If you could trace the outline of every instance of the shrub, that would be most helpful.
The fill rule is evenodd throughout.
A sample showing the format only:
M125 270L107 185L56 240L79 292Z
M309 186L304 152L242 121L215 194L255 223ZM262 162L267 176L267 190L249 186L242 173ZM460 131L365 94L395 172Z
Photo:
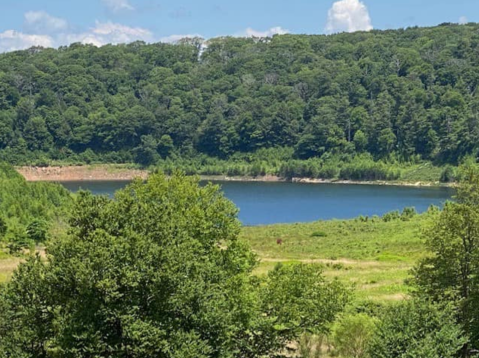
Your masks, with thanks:
M299 349L299 354L301 358L320 358L322 355L322 345L324 341L324 335L316 335L308 333L304 333L301 337L298 343Z
M371 358L401 358L405 357L426 358L440 357L445 358L452 358L456 356L467 340L463 337L461 327L455 323L453 311L446 307L437 306L421 301L414 300L400 303L387 308L381 315L368 348L368 352Z
M376 320L373 318L363 313L359 313L345 316L336 323L333 330L333 343L335 351L343 357L359 358L368 357L367 350L374 333L375 324Z
M401 220L404 221L408 221L415 217L417 214L417 212L415 208L414 207L410 207L408 208L404 208L401 214Z
M8 228L8 226L6 220L4 218L0 217L0 240L2 240L5 236L7 232Z
M443 169L443 170L440 176L440 181L444 183L448 183L453 182L456 180L456 172L454 168L452 166L448 165Z
M311 234L311 237L327 237L327 233L323 231L316 231Z
M26 232L28 239L36 243L43 243L46 241L47 237L48 229L47 224L42 220L40 220L36 219L38 220L33 220L27 227Z
M398 220L401 218L401 215L399 211L391 211L393 212L386 213L382 218L384 222L388 222Z

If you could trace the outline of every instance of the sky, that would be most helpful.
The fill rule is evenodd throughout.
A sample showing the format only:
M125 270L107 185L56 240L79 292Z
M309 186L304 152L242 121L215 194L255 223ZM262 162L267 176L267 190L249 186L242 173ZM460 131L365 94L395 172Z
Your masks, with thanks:
M303 34L328 34L340 32L368 31L372 29L393 29L411 26L431 26L446 22L462 23L479 21L479 0L4 0L3 0L0 0L0 53L28 48L32 46L56 47L76 42L88 43L100 46L109 43L124 43L140 40L147 42L174 42L184 37L200 36L206 39L221 36L269 36L286 33Z

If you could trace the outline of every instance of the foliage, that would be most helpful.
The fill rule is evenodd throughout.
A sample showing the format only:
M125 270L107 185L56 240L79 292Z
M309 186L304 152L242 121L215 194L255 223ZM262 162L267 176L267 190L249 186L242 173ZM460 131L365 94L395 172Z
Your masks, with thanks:
M70 235L51 239L46 263L39 256L32 257L16 271L11 282L4 287L0 296L0 356L39 357L47 356L78 357L92 356L99 357L246 357L272 356L284 347L285 342L296 339L307 330L324 330L348 300L350 292L338 283L325 281L318 267L302 265L278 268L262 281L250 274L257 264L256 256L238 238L240 227L235 206L223 197L217 186L209 185L200 188L197 179L177 174L168 179L162 174L151 175L146 183L138 180L116 194L115 201L83 192L79 193L72 211Z
M444 183L454 182L456 179L456 175L455 171L453 167L449 165L447 165L443 170L440 177L440 181Z
M298 344L299 348L298 349L299 356L302 358L320 358L322 355L322 345L324 341L324 335L315 335L308 333L304 333L300 338Z
M296 159L315 158L338 154L343 155L367 153L376 160L394 158L414 162L420 159L443 163L457 163L466 155L477 156L479 134L476 120L479 107L475 94L479 81L476 75L479 66L475 52L479 24L449 25L433 27L337 34L332 36L284 35L267 38L245 38L225 37L210 39L204 47L202 39L190 39L174 44L136 42L126 45L96 47L77 43L57 49L34 48L0 55L0 161L44 165L53 160L87 163L97 161L113 163L136 161L148 166L178 153L190 159L198 153L211 157L228 158L237 153L252 153L262 149L282 147L292 148ZM342 173L341 177L386 178L394 174L379 165L373 165L363 174L353 166Z
M29 239L34 242L37 243L45 243L47 239L48 229L47 225L44 221L38 220L34 220L27 226L26 233Z
M368 351L371 358L403 358L407 357L422 358L433 358L437 357L452 358L457 356L466 340L463 336L460 326L455 323L453 312L450 308L434 306L426 302L414 301L406 301L387 307L381 316L369 345Z
M479 307L479 283L477 279L479 272L478 260L479 254L479 172L478 166L466 166L461 168L461 181L457 191L456 202L447 204L441 213L435 225L426 232L427 247L431 255L420 262L414 271L416 285L418 289L418 294L424 295L437 302L449 301L455 303L457 310L457 318L464 330L471 338L471 347L465 349L465 351L479 347L479 328L476 318Z
M353 314L344 316L335 324L333 334L333 342L335 350L341 357L354 358L364 358L369 356L367 350L374 333L376 320L375 319L363 313Z
M5 236L7 232L8 228L8 226L6 220L4 218L0 217L0 240L2 240Z
M329 332L329 324L333 322L337 314L343 311L346 305L351 299L350 291L336 280L329 282L324 279L322 267L317 265L299 264L285 265L279 264L266 276L266 284L262 287L261 294L262 310L270 317L274 317L275 329L282 332L282 344L292 341L306 331L315 334L324 334Z
M396 220L399 220L401 217L401 213L400 215L399 211L391 211L393 212L389 212L385 214L384 214L382 218L384 222L388 222Z
M407 207L405 208L404 208L401 214L401 220L405 221L409 221L417 215L417 213L414 207Z
M30 247L32 242L46 242L49 223L56 221L61 221L66 215L71 205L72 201L71 194L64 188L61 185L49 183L29 183L8 164L0 163L0 238L4 238L10 245L12 251L18 252L24 247Z

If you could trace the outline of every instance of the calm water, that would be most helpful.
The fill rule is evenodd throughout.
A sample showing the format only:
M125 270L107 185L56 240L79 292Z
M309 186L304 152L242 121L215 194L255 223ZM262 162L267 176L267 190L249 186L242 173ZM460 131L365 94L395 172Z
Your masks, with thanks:
M415 207L417 211L424 212L432 204L440 206L454 194L453 189L443 188L426 188L383 186L357 185L311 184L288 183L230 182L220 182L226 196L240 208L239 219L246 225L255 225L281 223L306 222L324 219L345 219L352 218L362 215L382 215L387 212L395 210L401 210L405 207ZM81 188L89 190L95 194L106 194L111 196L115 191L124 187L127 182L87 182L75 182L61 183L68 189L75 192Z

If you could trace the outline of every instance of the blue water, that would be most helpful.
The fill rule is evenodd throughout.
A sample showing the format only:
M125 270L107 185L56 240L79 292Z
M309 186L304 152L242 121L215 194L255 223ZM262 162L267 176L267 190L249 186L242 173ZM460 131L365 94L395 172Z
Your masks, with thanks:
M394 210L401 210L405 207L415 207L418 212L424 212L432 204L440 206L454 195L454 190L447 188L428 188L364 185L310 184L294 183L233 182L217 182L222 188L226 197L233 201L240 209L239 218L244 225L259 225L281 223L305 222L329 219L345 219L363 216L381 215ZM104 194L112 196L115 191L124 187L128 182L75 182L61 183L68 189L75 192L81 188L91 191L95 194Z

